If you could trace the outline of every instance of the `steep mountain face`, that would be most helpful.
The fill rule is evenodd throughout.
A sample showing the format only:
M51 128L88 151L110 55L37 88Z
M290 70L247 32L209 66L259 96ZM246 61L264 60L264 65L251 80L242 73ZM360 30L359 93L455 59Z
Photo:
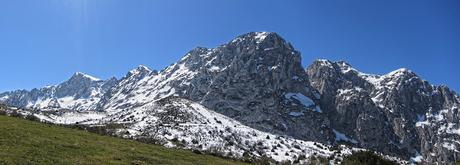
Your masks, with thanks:
M254 156L267 156L279 161L288 160L295 160L299 157L315 154L340 158L344 153L336 155L322 149L329 145L345 144L349 146L374 150L389 155L418 162L448 164L457 159L457 152L460 147L459 96L445 86L434 86L423 80L412 71L405 69L400 69L384 75L373 75L361 73L345 62L333 62L326 60L317 60L305 70L302 66L300 53L276 33L262 32L253 32L240 36L225 44L213 49L199 47L192 50L176 63L160 71L153 71L144 66L140 66L131 71L119 80L113 79L102 81L80 73L75 74L71 79L59 85L30 91L17 91L0 94L0 102L21 107L40 109L51 109L90 110L83 112L39 112L35 114L43 120L56 123L73 124L104 124L119 123L124 125L118 132L123 136L134 138L151 138L167 146L178 146L205 151L216 150L220 152L226 147L232 147L227 156L243 157L247 154ZM312 146L309 141L324 143ZM185 141L178 145L176 140ZM284 148L293 149L289 153Z
M113 78L103 81L83 73L77 72L68 80L58 85L46 87L39 89L34 89L30 91L22 90L8 92L0 94L0 103L2 103L18 107L46 110L47 109L58 109L81 110L91 110L95 108L96 102L97 104L104 93L117 83L117 79Z
M191 91L198 91L185 94L184 96L200 102L207 107L242 122L247 125L261 130L281 134L286 134L295 137L308 140L317 139L322 139L321 142L327 142L332 133L326 131L321 134L321 131L328 127L329 121L322 116L320 108L314 103L318 100L316 92L312 91L300 61L300 54L288 43L278 35L274 33L265 33L251 33L238 37L229 43L218 48L204 52L194 52L187 58L191 58L206 53L213 60L209 61L210 69L219 68L218 72L209 74L209 80L202 79L192 85L196 87Z
M436 87L423 80L410 70L400 69L382 76L365 74L358 71L345 62L332 62L325 60L318 60L308 67L307 72L311 85L321 93L321 106L323 110L331 119L333 127L357 140L358 146L383 152L387 154L402 156L407 159L412 156L421 156L431 163L437 162L442 163L452 162L459 147L459 135L457 131L459 127L458 112L458 95L444 86Z

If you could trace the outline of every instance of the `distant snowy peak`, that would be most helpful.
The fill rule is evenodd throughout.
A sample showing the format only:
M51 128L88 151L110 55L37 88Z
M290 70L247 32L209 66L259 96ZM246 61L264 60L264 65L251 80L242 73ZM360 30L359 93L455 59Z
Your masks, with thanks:
M402 79L407 79L414 78L421 79L416 73L408 69L404 68L400 68L387 74L380 76L385 78Z
M322 59L318 59L313 62L313 65L315 65L332 69L337 71L343 74L352 74L364 79L365 80L374 85L383 85L387 84L391 85L395 85L411 78L423 81L416 73L406 68L402 68L395 70L383 75L371 74L361 72L354 68L353 67L353 66L348 63L344 61L340 61L334 62L328 60Z
M267 32L261 31L263 32L252 32L241 35L231 41L234 42L238 42L244 40L248 40L246 39L252 40L258 43L260 43L264 41L266 39L273 36L280 36L276 33L272 32Z
M84 73L80 72L76 72L76 74L75 72L71 78L71 80L75 79L76 80L83 80L87 79L85 80L96 81L102 81L101 79L97 78L94 77Z
M259 49L266 51L274 49L282 48L286 48L291 50L295 50L294 49L290 43L289 43L282 37L278 34L274 32L253 32L242 35L241 35L234 39L225 46L234 46L242 48L246 48L248 47L255 46Z
M417 75L414 71L406 68L402 68L395 70L383 75L369 74L361 72L354 68L349 64L343 61L333 62L326 60L316 60L307 70L310 74L310 78L318 77L319 74L331 74L330 78L335 79L339 78L348 81L346 87L351 85L367 89L368 92L372 93L374 101L381 100L385 97L391 99L395 99L396 95L403 94L407 95L412 94L427 96L443 95L449 99L446 100L457 100L458 95L453 91L444 85L437 86L431 84ZM327 78L323 76L319 76L321 78L311 83L317 83ZM373 87L369 88L369 83ZM363 84L362 80L366 81ZM338 88L344 88L343 86Z
M355 69L351 66L351 65L344 61L341 61L333 62L329 60L325 59L318 59L313 62L313 64L309 66L311 67L315 67L319 69L328 69L335 72L340 72L345 74L351 72L355 74L360 73Z
M242 35L239 36L232 40L231 43L241 42L245 40L254 40L254 41L259 43L264 40L267 36L271 34L270 32L252 32Z
M19 107L26 108L46 110L47 109L60 109L83 110L88 110L92 109L106 91L107 91L119 81L115 78L111 78L107 80L102 80L80 72L76 72L70 79L58 85L48 86L38 89L34 89L30 91L24 90L13 91L0 94L1 98L0 102Z
M233 40L234 41L244 40L248 39L257 42L255 43L260 43L264 41L266 39L272 36L278 35L276 33L270 32L252 32L244 35L240 36Z
M153 71L147 67L143 65L139 65L138 67L128 72L128 76L133 75L146 75L152 73Z

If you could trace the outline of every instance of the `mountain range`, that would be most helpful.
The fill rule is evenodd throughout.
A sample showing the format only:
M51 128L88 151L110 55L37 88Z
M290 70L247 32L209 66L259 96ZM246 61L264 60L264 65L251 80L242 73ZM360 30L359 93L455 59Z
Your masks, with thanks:
M145 66L140 66L128 72L124 77L101 80L82 73L76 73L68 80L58 85L38 89L13 91L0 94L0 103L23 108L22 113L34 115L44 121L61 124L105 125L115 123L123 125L114 132L119 136L135 139L148 139L168 147L177 147L215 153L234 158L252 157L256 158L267 157L279 162L287 161L298 162L307 161L313 156L330 158L332 162L340 162L340 159L354 151L365 150L375 151L385 157L403 163L438 164L452 164L456 161L460 146L460 116L458 108L460 103L460 96L445 86L435 86L424 80L411 70L403 68L384 75L367 74L360 72L344 61L317 60L305 69L301 64L301 54L288 42L275 32L251 32L237 37L231 41L216 48L207 48L199 47L190 51L177 62L160 71L151 70Z

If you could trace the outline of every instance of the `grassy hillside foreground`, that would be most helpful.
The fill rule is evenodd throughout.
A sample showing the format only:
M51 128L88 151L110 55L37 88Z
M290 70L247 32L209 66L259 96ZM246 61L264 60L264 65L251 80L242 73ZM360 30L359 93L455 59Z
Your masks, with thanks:
M155 145L145 144L129 140L103 136L74 129L66 128L10 117L0 116L0 164L229 164L242 164L242 163L234 161L206 155L200 155L189 151L170 149Z

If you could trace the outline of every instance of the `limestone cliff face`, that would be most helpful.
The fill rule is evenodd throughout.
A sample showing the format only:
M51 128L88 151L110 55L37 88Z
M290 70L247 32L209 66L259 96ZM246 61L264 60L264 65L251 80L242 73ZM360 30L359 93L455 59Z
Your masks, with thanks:
M413 72L407 69L400 69L384 75L372 75L361 73L344 62L332 62L325 60L317 60L306 71L312 86L321 93L321 104L323 111L327 113L333 127L356 139L359 146L383 152L390 155L398 155L408 159L417 155L422 155L428 163L453 163L455 152L458 147L459 129L458 110L458 95L444 86L434 86L423 80Z

